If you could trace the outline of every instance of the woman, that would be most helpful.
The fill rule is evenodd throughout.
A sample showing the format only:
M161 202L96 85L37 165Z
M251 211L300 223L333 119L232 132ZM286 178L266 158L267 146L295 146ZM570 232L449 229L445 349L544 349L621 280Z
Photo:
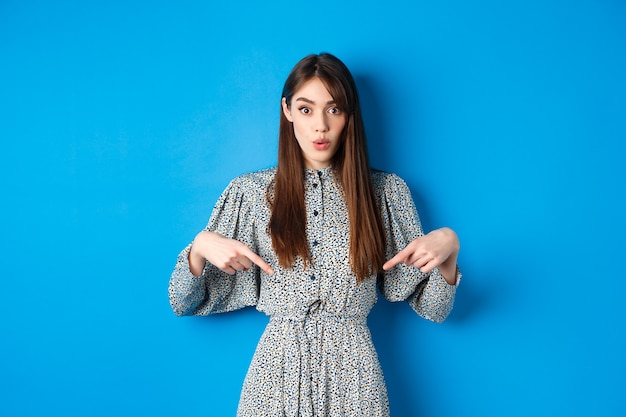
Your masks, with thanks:
M424 235L407 185L396 175L370 170L358 97L353 78L343 63L330 54L308 55L295 66L286 80L282 96L277 167L240 176L232 181L218 201L206 228L182 251L170 280L169 293L172 308L177 315L205 315L253 306L271 317L253 358L242 389L238 416L389 416L386 386L365 318L377 300L377 288L390 301L406 300L419 315L440 323L450 312L460 275L456 263L460 243L455 233L446 227Z

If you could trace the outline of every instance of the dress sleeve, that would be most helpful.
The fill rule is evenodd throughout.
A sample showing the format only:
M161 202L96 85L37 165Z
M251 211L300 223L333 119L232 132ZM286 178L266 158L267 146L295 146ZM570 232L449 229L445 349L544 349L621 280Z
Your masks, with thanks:
M247 271L238 271L233 275L228 274L206 261L201 277L196 277L190 272L188 258L191 247L190 243L178 256L177 261L169 282L169 298L172 309L176 315L207 315L215 313L226 312L257 304L260 282L260 268L255 265ZM252 196L257 190L251 190L239 179L235 179L227 187L217 202L205 230L215 232L246 244L251 250L257 253L257 246L254 225L255 200Z
M427 274L422 274L416 267L399 264L392 269L383 273L379 280L379 287L384 297L390 301L407 301L416 313L429 320L436 322L442 322L449 314L452 308L457 287L462 277L457 267L456 285L451 285L446 282L438 268ZM383 178L382 192L379 197L381 201L381 214L386 231L387 246L386 251L386 260L391 258L415 239L423 235L423 232L417 211L409 189L404 181L394 174L386 174Z

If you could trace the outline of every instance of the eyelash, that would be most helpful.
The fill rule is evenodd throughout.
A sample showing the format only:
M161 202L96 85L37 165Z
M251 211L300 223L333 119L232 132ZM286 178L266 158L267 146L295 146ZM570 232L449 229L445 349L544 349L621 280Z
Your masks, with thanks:
M341 110L337 107L332 107L328 109L328 112L333 115L337 115L341 114ZM311 110L309 107L303 106L298 109L301 113L306 115L310 114Z

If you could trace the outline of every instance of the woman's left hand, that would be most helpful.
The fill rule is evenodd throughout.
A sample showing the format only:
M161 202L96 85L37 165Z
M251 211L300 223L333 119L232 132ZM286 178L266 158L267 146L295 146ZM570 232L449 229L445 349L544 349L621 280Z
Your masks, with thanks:
M383 270L388 270L401 263L419 268L422 273L430 273L434 268L439 267L447 282L452 283L456 281L456 264L460 243L456 234L451 228L441 228L431 232L414 240L383 265Z

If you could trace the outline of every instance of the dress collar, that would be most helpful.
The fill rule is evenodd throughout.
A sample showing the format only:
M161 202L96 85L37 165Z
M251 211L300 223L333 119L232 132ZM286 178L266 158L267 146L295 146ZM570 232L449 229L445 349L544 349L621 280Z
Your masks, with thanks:
M310 176L319 177L323 179L325 179L332 178L333 174L333 169L332 165L327 166L329 167L320 168L322 169L305 168L305 174L310 177Z

